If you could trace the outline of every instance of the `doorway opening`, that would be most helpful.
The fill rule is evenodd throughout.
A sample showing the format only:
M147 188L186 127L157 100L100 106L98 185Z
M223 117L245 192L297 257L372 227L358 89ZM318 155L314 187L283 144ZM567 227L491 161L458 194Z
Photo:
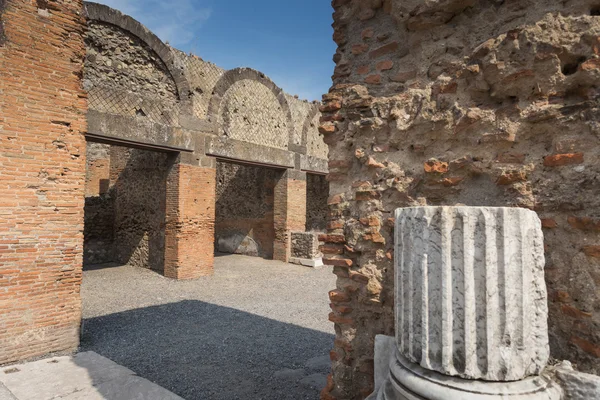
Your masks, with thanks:
M84 214L84 270L95 269L118 265L128 265L153 270L160 273L164 273L167 178L173 158L170 153L130 148L113 145L87 142L87 159Z
M238 254L273 259L275 236L275 187L283 172L279 169L247 164L218 160L216 170L216 203L215 226L215 250L217 254Z

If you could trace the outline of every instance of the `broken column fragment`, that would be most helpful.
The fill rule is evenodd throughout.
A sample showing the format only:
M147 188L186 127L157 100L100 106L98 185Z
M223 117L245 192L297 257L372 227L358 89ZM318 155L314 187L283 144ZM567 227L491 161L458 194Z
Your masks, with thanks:
M534 212L519 208L437 207L418 207L397 210L396 235L396 287L398 303L396 319L398 349L406 358L428 369L452 376L493 381L513 381L539 374L546 366L549 356L547 324L547 297L543 271L544 265L543 237L539 219Z
M533 211L517 208L468 207L416 207L397 209L396 214L395 263L396 319L395 352L387 359L379 355L377 363L389 362L389 373L372 399L501 399L562 399L562 391L545 370L549 356L547 320L547 296L543 272L544 262L543 239L540 220Z

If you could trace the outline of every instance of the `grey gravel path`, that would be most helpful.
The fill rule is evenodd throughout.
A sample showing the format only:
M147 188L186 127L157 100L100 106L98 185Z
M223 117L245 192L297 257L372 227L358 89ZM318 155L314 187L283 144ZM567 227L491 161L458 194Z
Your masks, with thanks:
M235 255L216 257L215 276L192 281L179 282L167 279L154 272L127 266L101 268L84 272L82 292L84 323L81 351L93 351L130 369L139 375L189 400L318 399L329 369L328 354L333 345L333 326L328 320L328 291L335 287L335 277L329 268L319 270L256 258Z

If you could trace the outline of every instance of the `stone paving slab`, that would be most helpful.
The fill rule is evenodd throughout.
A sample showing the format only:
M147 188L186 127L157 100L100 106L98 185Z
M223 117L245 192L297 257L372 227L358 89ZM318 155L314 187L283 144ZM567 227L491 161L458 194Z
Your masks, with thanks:
M182 400L182 398L151 382L138 376L130 370L117 364L112 361L93 352L85 352L70 356L56 357L23 364L0 368L0 400L49 400L53 399L70 400Z

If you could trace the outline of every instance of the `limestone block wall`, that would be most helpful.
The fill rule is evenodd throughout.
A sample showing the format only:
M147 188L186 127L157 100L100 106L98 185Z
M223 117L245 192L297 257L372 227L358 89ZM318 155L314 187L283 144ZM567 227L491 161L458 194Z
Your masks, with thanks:
M83 35L85 23L81 15L82 1L58 2L7 0L0 2L0 189L0 311L0 364L37 356L50 352L76 349L78 344L81 305L79 293L83 244L83 222L85 163L85 120L86 100L80 80L85 52Z
M274 228L274 189L278 176L282 173L277 170L263 167L229 163L225 162L217 162L216 191L215 246L217 251L269 258L273 258Z
M330 191L329 229L324 250L338 277L337 289L330 293L333 311L330 317L336 328L336 342L332 352L333 374L322 398L360 399L372 391L373 337L379 333L393 335L393 236L392 211L398 207L432 205L513 206L535 210L542 220L545 238L545 275L549 293L550 356L574 361L584 371L600 373L600 184L600 141L598 111L600 17L596 1L503 1L481 0L408 1L392 0L377 1L333 0L335 37L338 46L333 88L324 98L321 130L329 147Z

